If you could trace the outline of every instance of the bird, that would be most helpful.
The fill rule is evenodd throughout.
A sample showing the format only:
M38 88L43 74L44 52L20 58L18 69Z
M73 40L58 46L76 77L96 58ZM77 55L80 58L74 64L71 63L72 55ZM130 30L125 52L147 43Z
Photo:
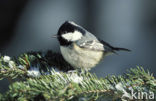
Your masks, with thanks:
M53 37L57 38L59 42L60 48L61 53L65 61L71 65L74 69L81 69L87 71L99 64L102 59L106 56L115 53L115 55L117 51L130 51L129 49L123 48L115 47L104 41L98 38L94 35L81 26L72 21L65 21L60 27L56 35L53 35Z

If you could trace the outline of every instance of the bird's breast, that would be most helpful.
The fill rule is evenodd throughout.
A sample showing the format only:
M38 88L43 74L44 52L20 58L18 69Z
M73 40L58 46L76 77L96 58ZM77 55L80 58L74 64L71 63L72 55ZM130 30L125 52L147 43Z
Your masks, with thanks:
M62 54L65 60L75 68L85 68L83 69L88 70L95 66L99 63L103 56L103 51L98 51L92 50L81 48L75 44L73 44L73 46L71 48L63 46L60 47L61 51Z

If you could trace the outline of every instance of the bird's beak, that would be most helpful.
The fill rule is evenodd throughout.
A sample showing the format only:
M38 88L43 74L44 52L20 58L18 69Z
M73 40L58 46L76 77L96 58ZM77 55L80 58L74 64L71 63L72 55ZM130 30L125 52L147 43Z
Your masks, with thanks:
M57 38L59 36L56 34L51 37L53 38Z

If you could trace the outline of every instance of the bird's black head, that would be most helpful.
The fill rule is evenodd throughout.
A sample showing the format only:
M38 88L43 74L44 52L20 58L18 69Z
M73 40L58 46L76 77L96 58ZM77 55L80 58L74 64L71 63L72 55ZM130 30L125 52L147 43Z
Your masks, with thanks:
M58 40L60 44L60 45L65 46L70 45L72 42L77 41L82 38L85 33L85 29L84 29L80 26L71 21L67 21L61 25L58 31L57 36Z

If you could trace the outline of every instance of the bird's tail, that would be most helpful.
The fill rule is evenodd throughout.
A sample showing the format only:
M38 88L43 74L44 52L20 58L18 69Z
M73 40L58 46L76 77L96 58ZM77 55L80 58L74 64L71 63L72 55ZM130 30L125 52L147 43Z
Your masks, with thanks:
M131 50L125 48L113 47L112 47L114 51L126 51L130 52Z
M110 54L108 53L113 53L117 54L116 51L126 51L130 52L131 50L124 48L114 47L109 44L106 42L102 40L99 41L104 45L105 53L108 54L106 53Z
M125 51L130 52L131 50L124 48L114 47L110 47L112 48L111 52L118 55L117 51Z

